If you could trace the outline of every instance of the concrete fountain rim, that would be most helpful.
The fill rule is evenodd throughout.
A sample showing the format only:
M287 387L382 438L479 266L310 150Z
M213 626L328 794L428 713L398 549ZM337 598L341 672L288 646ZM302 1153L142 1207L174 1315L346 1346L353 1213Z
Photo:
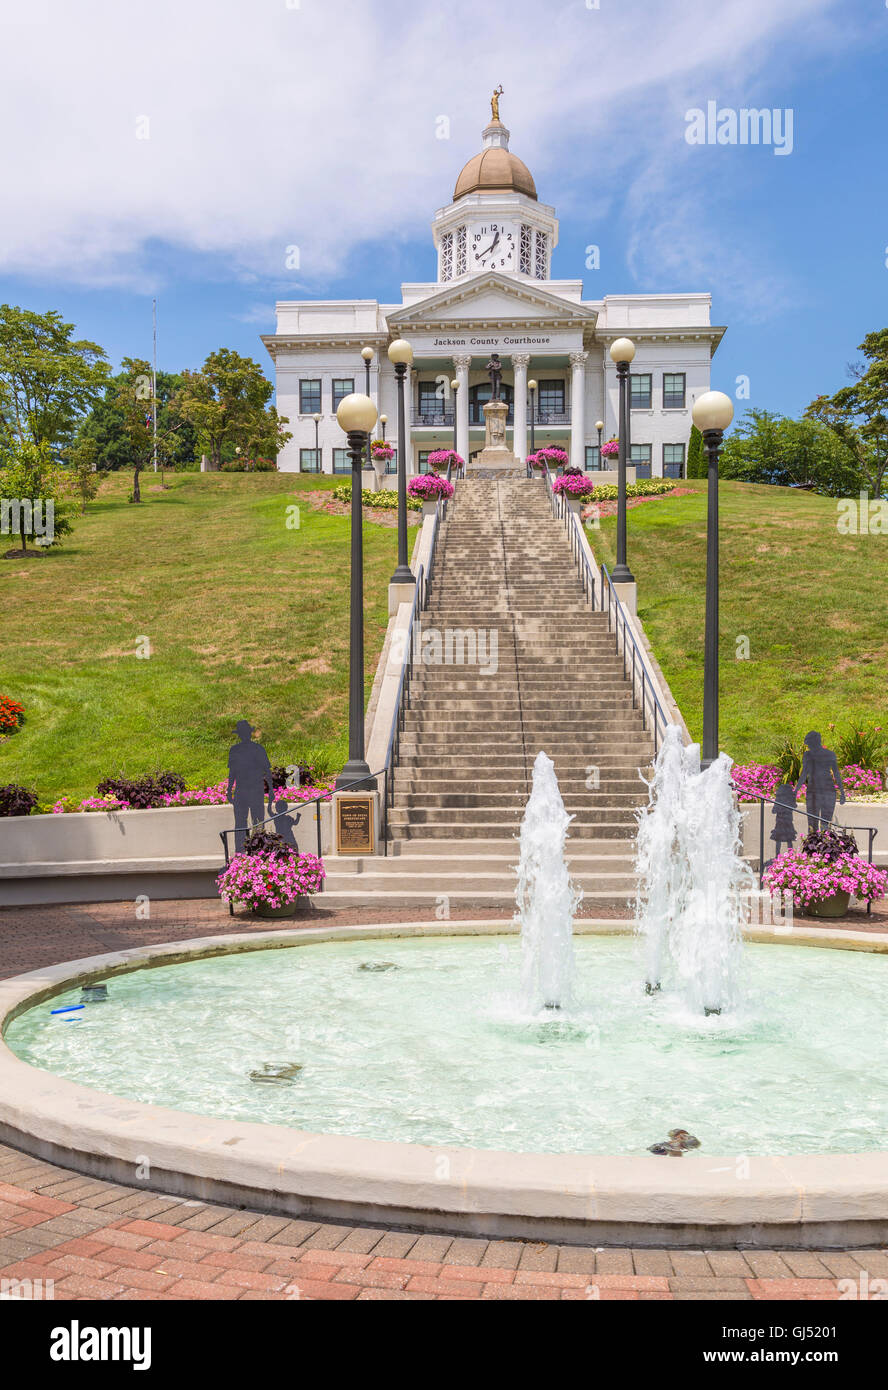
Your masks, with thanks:
M82 1173L134 1186L139 1165L150 1165L147 1189L280 1214L453 1232L602 1244L691 1245L867 1246L888 1241L888 1153L779 1155L747 1158L696 1154L679 1164L650 1156L517 1153L407 1144L298 1131L282 1126L228 1120L162 1108L99 1092L31 1066L0 1041L0 1139L27 1152ZM502 935L517 931L513 922L501 920L305 928L159 944L58 964L0 981L0 1038L17 1015L66 989L137 970L223 955L345 940ZM888 953L888 932L857 932L827 927L759 928L747 933L750 941ZM574 925L579 934L631 934L631 921L582 921Z

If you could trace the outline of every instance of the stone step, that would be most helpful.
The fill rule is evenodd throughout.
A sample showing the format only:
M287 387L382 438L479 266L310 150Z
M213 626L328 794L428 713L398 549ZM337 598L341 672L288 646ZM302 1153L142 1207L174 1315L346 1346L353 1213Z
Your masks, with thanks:
M524 804L516 805L513 813L505 806L476 806L464 807L436 806L402 807L397 804L389 810L389 827L403 824L432 826L452 823L460 809L471 812L471 820L464 823L486 826L497 824L519 824L524 812ZM586 806L578 810L572 823L573 833L577 834L584 826L613 825L621 824L635 826L634 807L621 807L603 806L598 808Z
M389 859L402 857L438 863L454 857L469 862L493 858L498 861L515 861L518 850L517 839L512 835L507 838L478 838L470 842L463 839L451 841L439 838L426 840L421 837L398 842L395 846L389 846ZM598 861L618 858L622 862L630 863L632 848L624 838L608 840L604 838L582 841L573 840L569 835L565 851L568 862L595 865ZM355 860L365 863L375 862L378 856Z
M449 808L460 809L478 809L515 808L523 813L528 797L526 788L510 790L471 792L456 790L411 792L396 787L392 805L401 809L438 810ZM648 800L643 790L621 792L576 790L563 795L565 807L571 814L606 809L621 811L637 807Z
M403 813L389 814L389 833L393 839L409 840L413 839L472 840L495 833L499 836L516 836L521 823L516 819L493 821L467 821L459 820L413 823ZM634 843L637 827L634 820L612 820L585 824L574 821L571 826L571 835L574 843L580 840L595 842L600 839L607 841L619 839Z

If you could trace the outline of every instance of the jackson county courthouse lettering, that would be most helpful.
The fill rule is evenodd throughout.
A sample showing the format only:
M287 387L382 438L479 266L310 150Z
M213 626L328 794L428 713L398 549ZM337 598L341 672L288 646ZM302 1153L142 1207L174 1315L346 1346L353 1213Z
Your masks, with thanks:
M435 214L431 227L439 265L436 283L404 283L400 304L383 304L374 300L278 302L276 333L262 338L275 363L278 408L294 435L278 459L284 471L350 472L350 461L335 413L343 396L366 389L362 348L372 348L371 393L386 421L387 441L396 449L407 448L408 473L425 471L429 451L453 447L468 461L485 449L484 406L492 392L486 364L491 351L503 356L502 396L508 405L507 444L520 464L530 451L532 414L536 447L560 443L578 465L591 471L600 467L598 421L604 442L617 434L618 387L608 349L615 339L629 335L638 347L631 374L631 463L638 476L683 476L695 397L710 389L710 362L726 329L710 324L711 295L703 292L585 297L583 280L552 278L560 227L553 208L540 202L530 169L510 150L510 136L494 103L494 115L482 134L483 146L458 175L452 200ZM395 338L408 338L414 350L405 441L397 439L396 379L386 351Z

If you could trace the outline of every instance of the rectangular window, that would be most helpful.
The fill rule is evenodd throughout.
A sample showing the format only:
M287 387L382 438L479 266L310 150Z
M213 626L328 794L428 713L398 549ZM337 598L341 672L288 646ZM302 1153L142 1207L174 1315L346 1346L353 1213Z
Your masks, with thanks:
M418 388L418 407L419 415L428 418L430 422L434 423L436 418L443 420L445 412L445 402L441 389L436 381L420 381Z
M652 404L652 375L648 374L630 374L630 405L632 409L650 409Z
M533 233L531 227L522 223L520 237L520 273L528 276L532 275L533 241Z
M430 471L428 463L429 453L432 451L420 451L418 457L418 468L419 474L428 474Z
M332 385L333 392L332 405L333 412L336 412L343 399L349 395L354 394L355 390L355 386L354 379L334 379Z
M565 414L565 381L561 380L543 380L539 382L538 393L538 407L541 418L551 414Z
M536 236L535 261L535 279L544 281L548 279L549 257L549 249L548 234L538 230Z
M321 399L322 384L320 380L301 380L299 385L300 397L300 414L317 414L322 412Z
M664 373L663 382L663 409L684 409L686 404L686 373Z
M317 473L321 471L322 455L322 451L311 448L300 448L300 471L307 473Z
M351 474L352 470L351 463L351 456L348 449L338 448L333 448L333 472L336 474Z
M456 254L456 274L459 278L467 273L467 230L464 224L457 229Z
M599 446L586 446L586 471L600 471L603 465L600 454ZM604 464L605 467L609 466L609 462L605 459Z
M684 477L685 457L685 444L663 444L663 476L669 478L680 478Z
M449 232L444 235L441 244L441 280L445 282L450 281L453 277L453 233Z
M398 452L395 447L392 458L387 461L385 471L387 475L397 474L398 468Z
M652 446L648 444L632 444L630 465L635 467L637 480L647 479L651 478L652 458Z

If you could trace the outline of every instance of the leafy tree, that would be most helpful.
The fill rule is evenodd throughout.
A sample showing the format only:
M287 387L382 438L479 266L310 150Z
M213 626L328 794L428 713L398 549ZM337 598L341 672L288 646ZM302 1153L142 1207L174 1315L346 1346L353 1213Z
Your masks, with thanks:
M228 349L221 349L209 355L200 372L184 372L184 384L171 403L174 413L197 431L199 448L208 454L215 468L220 468L225 452L239 446L250 454L277 454L292 435L283 428L289 422L279 417L274 406L269 405L274 389L256 362Z
M8 516L15 519L21 542L21 552L11 551L10 556L30 554L27 543L29 537L41 543L41 547L54 543L71 530L71 524L64 511L67 484L63 471L52 459L48 444L14 439L6 455L5 464L0 475L0 504L4 526ZM50 517L52 521L51 535L46 534Z
M859 476L855 458L849 448L820 421L808 418L795 420L763 410L748 410L738 427L726 440L720 459L719 476L737 480L788 487L802 487L828 496L845 496L856 488Z
M849 368L854 379L853 384L839 390L832 397L821 395L813 401L806 412L807 417L824 423L854 456L862 484L869 489L873 498L881 498L885 492L888 475L888 328L867 335L859 348L866 360Z
M692 425L688 453L686 474L687 478L704 478L708 476L708 466L704 448L702 432L698 429L696 425Z
M93 500L97 494L101 483L101 475L97 472L96 461L98 451L96 441L90 438L81 438L62 452L68 469L72 490L78 494L81 502L81 513L86 510L87 503Z
M141 503L140 474L153 458L155 445L151 416L152 388L151 369L149 363L142 359L125 358L122 364L123 370L119 376L115 402L121 421L121 433L127 465L133 468L133 490L131 500L135 503ZM156 443L159 461L169 461L171 448L180 426L173 424L162 431L159 426Z
M54 311L41 314L6 304L0 307L0 451L11 451L14 441L45 444L55 451L71 439L79 416L93 405L100 394L109 370L103 350L94 342L72 339L73 327Z
M100 471L128 468L132 465L130 444L124 431L124 414L119 401L120 390L128 375L123 371L108 379L102 396L82 422L78 434L78 440L93 440L97 447L96 462ZM189 423L175 417L170 404L185 383L182 374L158 371L156 384L158 436L169 438L167 458L172 467L185 467L193 461L197 450L197 434ZM146 413L151 413L150 389L145 403Z

